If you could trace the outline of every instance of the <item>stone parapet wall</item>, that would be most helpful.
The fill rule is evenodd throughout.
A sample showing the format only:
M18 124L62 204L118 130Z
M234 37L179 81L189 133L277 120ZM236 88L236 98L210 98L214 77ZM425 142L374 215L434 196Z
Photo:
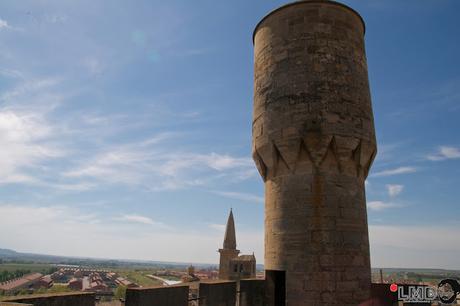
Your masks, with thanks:
M267 295L268 282L263 279L248 279L237 282L233 281L215 281L201 282L199 285L199 299L192 299L201 306L268 306ZM142 288L127 288L125 306L188 306L190 301L189 293L191 288L187 285L176 285L174 286L162 286ZM66 293L64 294L50 294L31 296L21 296L8 298L0 301L0 306L95 306L95 296L91 293ZM362 305L369 306L398 306L397 295L390 291L390 284L372 284L371 297L365 301ZM397 286L408 286L403 284Z
M185 285L178 285L176 286L158 287L136 288L128 288L126 291L126 299L125 306L170 306L174 305L181 306L188 306L189 292L189 286Z
M239 281L239 306L265 306L265 289L266 283L264 279L247 279Z
M237 283L234 281L209 281L207 282L201 282L199 286L199 306L235 306L236 304Z
M7 298L0 302L0 305L4 305L1 303L12 303L12 302L37 306L95 306L95 293L61 293L59 294L42 294L26 296L22 296Z

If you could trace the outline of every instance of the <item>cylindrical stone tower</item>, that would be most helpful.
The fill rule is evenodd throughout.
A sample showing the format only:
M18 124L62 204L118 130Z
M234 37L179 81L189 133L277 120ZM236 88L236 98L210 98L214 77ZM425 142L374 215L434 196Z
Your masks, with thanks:
M254 32L255 66L253 129L253 158L265 183L265 265L268 288L268 305L312 306L321 305L358 305L369 299L371 281L368 230L364 182L376 153L376 143L364 45L365 24L359 14L345 5L331 1L301 1L286 5L270 13L257 26Z

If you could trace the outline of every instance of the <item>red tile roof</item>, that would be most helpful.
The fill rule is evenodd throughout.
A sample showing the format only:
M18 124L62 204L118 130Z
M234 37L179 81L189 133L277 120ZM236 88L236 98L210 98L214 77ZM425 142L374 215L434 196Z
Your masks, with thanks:
M6 282L0 283L0 290L8 291L22 288L23 287L27 286L27 285L39 280L43 275L39 273L32 273L30 274L24 275L23 277L17 278Z

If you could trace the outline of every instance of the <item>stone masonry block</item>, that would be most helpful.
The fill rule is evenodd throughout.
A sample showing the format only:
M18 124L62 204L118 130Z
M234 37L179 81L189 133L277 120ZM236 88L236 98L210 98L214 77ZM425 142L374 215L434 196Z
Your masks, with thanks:
M265 297L265 286L266 284L264 279L247 279L245 280L241 280L239 286L239 306L263 306L265 305L264 301Z
M140 288L128 288L126 291L126 306L188 306L189 286L185 285L177 285L175 286L156 287Z
M236 281L210 281L208 282L201 282L199 286L199 306L235 306L236 302Z

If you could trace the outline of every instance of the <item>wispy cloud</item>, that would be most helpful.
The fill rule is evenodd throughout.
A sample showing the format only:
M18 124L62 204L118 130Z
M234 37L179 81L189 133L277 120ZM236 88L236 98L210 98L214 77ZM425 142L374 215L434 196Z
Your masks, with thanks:
M8 78L15 79L23 79L24 77L23 73L21 71L13 69L4 68L0 68L0 75Z
M115 217L114 220L125 222L141 223L142 224L152 225L156 223L150 218L145 216L144 216L132 214L127 214L129 215L124 215L119 217Z
M221 196L229 198L248 202L263 203L264 203L264 197L252 194L239 192L223 191L213 191L213 193L214 193Z
M94 184L84 182L80 182L60 183L47 182L39 181L38 181L34 183L36 185L62 191L69 191L76 192L87 191L95 188L97 186Z
M162 170L165 174L169 174L173 175L186 168L189 168L205 166L212 169L217 171L221 171L228 170L234 168L247 167L251 167L253 164L252 160L249 158L234 157L226 154L220 154L213 152L207 154L182 153L176 154L166 163Z
M6 70L7 75L14 78L14 84L0 95L0 154L0 184L18 183L47 187L51 187L62 190L83 189L83 185L66 182L58 182L59 172L51 175L57 181L51 182L44 179L44 175L50 171L49 164L67 156L69 150L63 144L63 128L51 119L51 113L66 99L59 86L62 79L54 77L33 78L27 77L23 72L16 70Z
M10 28L10 27L7 21L3 19L0 18L0 30L6 29Z
M226 227L225 224L209 224L209 228L216 230L220 232L224 232Z
M43 104L56 106L56 98L60 98L52 88L59 84L61 80L55 77L46 77L42 78L26 79L13 88L6 91L0 97L0 101L7 105L13 105L17 107L19 104L29 106L40 104Z
M172 190L205 185L224 180L228 182L245 180L253 176L255 171L252 160L247 157L241 157L213 152L202 152L184 151L172 140L185 134L173 131L158 132L152 136L145 136L135 141L114 141L111 137L121 131L126 132L126 126L138 121L119 114L102 115L96 111L79 111L76 117L72 112L62 113L70 96L63 95L60 87L63 79L53 77L43 78L19 78L15 86L4 92L0 97L0 137L0 183L21 183L67 191L84 191L110 184L115 184L140 187L151 191ZM60 158L68 158L69 162L64 165L51 164ZM198 113L184 112L186 118L196 118ZM83 150L87 145L97 143L97 149ZM46 179L43 171L33 171L41 167L46 168Z
M403 191L404 187L403 185L395 184L390 184L386 185L387 190L390 197L394 197L398 195Z
M446 146L441 146L435 154L429 155L427 157L428 160L435 161L440 161L450 159L456 159L460 158L460 149L456 147Z
M52 127L42 113L24 112L11 109L0 109L0 149L0 183L31 183L37 180L27 171L41 164L41 162L63 156L64 151L55 146L51 141L53 133Z
M64 176L76 178L81 177L87 177L96 179L107 182L116 183L137 184L142 180L141 169L139 169L140 165L146 158L143 153L139 153L126 149L114 149L98 155L91 160L83 163L82 167L77 168L73 170L64 173Z
M370 201L367 203L367 207L371 210L376 211L381 211L393 208L399 208L403 206L400 204L390 202L376 201Z
M249 158L234 157L229 155L216 153L200 154L189 152L170 152L159 151L151 146L163 140L163 136L159 136L146 139L134 144L111 147L105 151L81 162L79 166L64 173L65 177L71 178L92 179L100 183L133 185L142 186L153 191L178 189L207 184L218 179L232 179L253 166Z
M380 171L372 174L371 176L376 177L381 177L397 175L403 174L414 173L417 171L417 168L409 166L402 166L404 167L399 167L397 168Z
M97 223L99 220L96 215L83 213L69 207L56 205L52 206L32 206L16 204L6 204L0 203L0 214L3 216L8 216L8 220L2 221L2 224L13 222L18 226L29 226L34 224L38 227L44 224L48 224L59 219L61 224L70 224L83 222L84 223ZM29 227L30 230L35 230L35 227Z
M60 255L108 258L175 261L180 262L193 262L218 263L218 257L214 249L221 243L223 238L220 225L210 226L216 230L201 231L185 230L179 231L175 228L158 225L157 221L153 221L158 230L144 231L139 231L139 226L151 226L151 218L143 219L136 214L128 214L126 219L121 216L111 216L104 213L98 215L65 206L29 206L16 203L12 204L0 204L0 216L9 216L0 222L0 232L7 232L11 235L0 235L0 245L20 251ZM263 249L263 231L244 231L240 230L238 242L241 250L247 252L255 251L262 259ZM43 238L43 229L46 223L47 235ZM112 219L122 217L125 221L120 220L116 222Z

